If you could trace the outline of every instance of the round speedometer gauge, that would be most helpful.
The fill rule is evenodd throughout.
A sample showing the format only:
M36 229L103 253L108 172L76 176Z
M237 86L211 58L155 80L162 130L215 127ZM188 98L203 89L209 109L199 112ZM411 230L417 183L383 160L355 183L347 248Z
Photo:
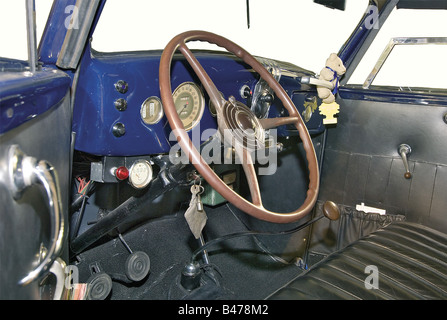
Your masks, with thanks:
M180 119L181 120L186 131L190 130L198 124L203 114L205 105L204 101L204 97L199 87L195 84L191 82L182 83L174 92L173 97L175 107Z

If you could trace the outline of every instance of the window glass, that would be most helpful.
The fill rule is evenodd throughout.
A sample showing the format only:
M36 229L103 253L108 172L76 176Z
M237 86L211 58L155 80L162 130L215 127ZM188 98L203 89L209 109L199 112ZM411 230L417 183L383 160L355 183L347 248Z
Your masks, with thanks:
M447 73L447 65L444 61L447 54L447 45L396 45L387 58L371 85L392 86L411 91L411 87L447 89L447 82L443 75ZM379 58L392 38L427 37L447 37L447 10L421 10L395 9L384 24L376 38L349 80L348 84L363 84L374 68Z

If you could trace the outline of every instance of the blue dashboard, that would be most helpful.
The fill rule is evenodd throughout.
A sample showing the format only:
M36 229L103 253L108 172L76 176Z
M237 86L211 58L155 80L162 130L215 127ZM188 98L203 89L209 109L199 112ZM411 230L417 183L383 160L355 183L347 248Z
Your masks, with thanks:
M142 117L142 105L149 97L160 98L160 91L158 77L161 51L122 53L99 53L88 48L82 60L79 74L74 76L84 80L78 83L73 112L73 130L76 134L75 150L101 156L125 156L150 155L168 153L172 145L177 142L169 139L171 129L164 114L157 123L147 124ZM256 72L232 55L224 52L202 51L195 51L195 55L217 87L227 100L230 95L250 107L253 96L260 79ZM265 60L270 64L274 64L279 81L289 95L301 114L305 115L306 123L311 134L317 134L323 132L322 116L318 114L317 108L318 100L316 90L297 81L300 77L313 74L296 66L271 60ZM200 82L184 58L179 55L174 57L171 69L171 85L173 90L185 82L191 82L202 88ZM209 98L201 88L206 106L200 119L200 125L190 131L190 136L196 130L200 130L199 134L208 129L217 129L217 120L210 111ZM265 116L276 117L288 115L278 98L274 99ZM288 136L296 134L295 130L284 126L278 129L278 136ZM250 92L245 97L242 91L243 87Z

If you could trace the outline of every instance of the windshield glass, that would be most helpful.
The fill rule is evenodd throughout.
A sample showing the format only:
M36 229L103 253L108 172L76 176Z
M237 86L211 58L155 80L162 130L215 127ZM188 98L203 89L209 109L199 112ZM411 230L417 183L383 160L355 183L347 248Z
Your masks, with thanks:
M301 67L315 71L319 71L330 54L339 50L355 28L368 7L368 0L348 0L345 11L335 10L316 4L312 1L280 0L249 0L249 27L247 16L247 5L245 0L227 0L223 1L195 0L188 1L180 0L153 1L141 0L118 1L112 0L107 2L94 34L92 45L95 50L105 52L133 51L163 49L169 40L179 33L190 30L204 30L219 34L237 43L254 55L293 63ZM216 49L203 43L192 43L189 48Z

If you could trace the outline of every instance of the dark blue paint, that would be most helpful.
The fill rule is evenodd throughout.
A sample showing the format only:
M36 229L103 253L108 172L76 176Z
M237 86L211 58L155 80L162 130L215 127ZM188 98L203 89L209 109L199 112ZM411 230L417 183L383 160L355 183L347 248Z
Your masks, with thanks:
M65 13L67 6L74 5L76 4L76 0L55 0L54 2L48 18L47 23L43 32L38 50L39 61L49 65L55 65L62 47L66 34L68 30L65 26L65 20L70 17L70 13Z
M31 75L29 73L21 71L14 71L0 72L0 135L17 127L26 122L45 112L62 100L68 92L70 85L70 79L64 72L49 68L43 68L43 70Z
M361 20L349 38L342 47L339 51L339 56L344 63L345 67L348 69L352 67L357 67L354 65L352 65L354 59L360 52L363 46L367 44L366 41L372 32L377 32L374 28L370 27L372 22L372 11L365 13ZM380 9L379 14L378 20L380 24L383 24L387 18L387 12L390 12L394 6L392 2L395 0L387 0ZM376 6L375 2L371 0L369 2L369 6Z
M358 26L354 31L348 41L343 45L338 54L347 69L350 67L353 60L368 36L371 30L363 27L367 18L366 14L362 19Z

